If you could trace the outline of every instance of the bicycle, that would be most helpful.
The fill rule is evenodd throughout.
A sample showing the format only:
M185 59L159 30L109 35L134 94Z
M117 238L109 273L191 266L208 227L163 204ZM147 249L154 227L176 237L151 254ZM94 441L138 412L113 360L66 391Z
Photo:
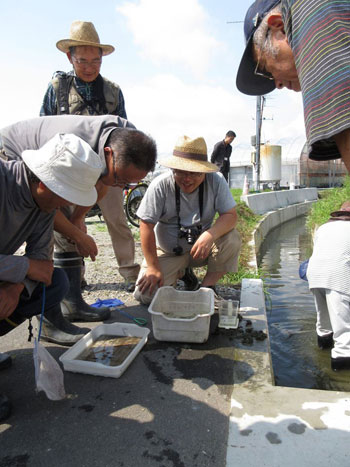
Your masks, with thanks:
M126 185L123 191L123 205L126 217L129 222L135 227L139 227L139 219L136 214L137 210L146 191L148 187L148 183L144 181L140 181L137 185ZM103 216L100 207L96 203L85 216L88 217L92 217L98 215L101 222Z
M149 184L144 181L140 181L137 185L126 186L123 191L124 195L124 199L123 204L125 213L128 221L135 227L139 227L140 221L136 214L139 206L145 194Z

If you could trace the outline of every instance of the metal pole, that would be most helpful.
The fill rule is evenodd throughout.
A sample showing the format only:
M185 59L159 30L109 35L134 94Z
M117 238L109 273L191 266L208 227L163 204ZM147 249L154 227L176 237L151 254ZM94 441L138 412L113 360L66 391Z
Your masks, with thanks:
M260 148L261 126L262 119L261 110L261 96L257 96L256 107L256 157L254 169L255 171L255 191L259 191L260 185Z

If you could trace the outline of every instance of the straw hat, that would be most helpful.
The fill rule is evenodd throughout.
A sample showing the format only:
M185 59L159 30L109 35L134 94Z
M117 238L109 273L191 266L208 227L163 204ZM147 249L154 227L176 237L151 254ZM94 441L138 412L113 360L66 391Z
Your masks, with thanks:
M169 158L160 160L159 164L169 168L193 172L201 172L206 173L219 171L219 168L214 164L207 161L207 146L203 137L192 139L187 136L181 136L178 140L173 151L173 156Z
M71 24L70 33L70 38L61 40L56 43L56 47L61 51L65 53L69 52L69 47L80 46L89 46L98 47L102 49L102 54L103 56L111 54L115 50L113 46L109 45L101 44L98 34L92 22L87 22L76 20Z
M101 174L102 168L102 163L100 158L85 141L73 134L57 134L38 150L25 150L22 154L22 159L29 168L39 179L43 183L55 194L72 203L82 206L90 206L94 205L97 199L97 192L95 188L96 183Z

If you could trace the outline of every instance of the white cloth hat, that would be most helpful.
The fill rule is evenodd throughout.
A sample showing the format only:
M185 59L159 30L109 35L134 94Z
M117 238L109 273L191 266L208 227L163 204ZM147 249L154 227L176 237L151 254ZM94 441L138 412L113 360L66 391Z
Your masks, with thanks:
M32 172L55 194L72 203L83 206L91 206L95 204L97 199L97 193L95 185L102 172L103 166L100 158L85 141L73 134L57 134L38 150L25 150L22 154L22 159Z

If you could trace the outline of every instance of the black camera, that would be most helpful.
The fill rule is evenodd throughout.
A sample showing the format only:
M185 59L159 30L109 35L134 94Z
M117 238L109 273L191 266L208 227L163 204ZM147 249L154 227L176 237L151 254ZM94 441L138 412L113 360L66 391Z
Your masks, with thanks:
M173 253L174 251L175 256L179 256L183 253L183 249L182 247L178 245L179 246L177 246L173 248Z
M181 226L179 230L179 238L186 238L187 243L191 245L193 245L200 235L202 231L202 229L201 225L199 225L192 228L188 227L185 227Z

